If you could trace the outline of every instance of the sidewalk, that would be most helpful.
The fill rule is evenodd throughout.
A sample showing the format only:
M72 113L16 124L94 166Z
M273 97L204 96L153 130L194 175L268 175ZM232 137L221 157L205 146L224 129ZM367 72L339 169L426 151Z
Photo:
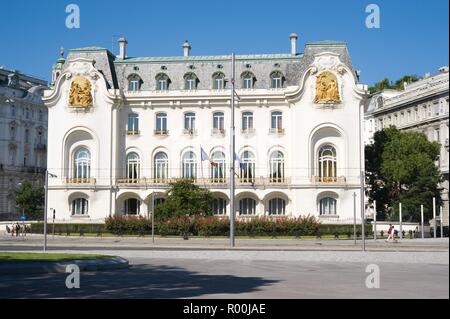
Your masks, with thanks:
M179 249L194 250L230 250L229 238L191 238L187 241L180 238L155 238L154 244L151 237L93 237L71 236L54 236L47 236L49 249L114 249L124 250L128 249L161 250ZM303 250L312 251L357 251L362 250L362 241L358 240L355 246L354 240L340 239L259 239L243 239L237 238L234 250L274 250L299 251ZM409 239L400 240L394 243L386 243L383 239L375 240L371 238L366 240L366 250L371 251L417 251L436 252L449 251L449 238ZM0 236L0 250L29 247L43 247L43 235L32 234L25 237Z

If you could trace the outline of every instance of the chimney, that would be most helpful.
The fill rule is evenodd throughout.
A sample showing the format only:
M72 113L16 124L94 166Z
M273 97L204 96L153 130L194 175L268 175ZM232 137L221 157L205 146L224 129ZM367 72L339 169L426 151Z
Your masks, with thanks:
M118 40L119 46L119 58L124 59L126 58L126 46L128 42L127 41L125 38L121 38Z
M191 47L188 41L186 40L183 45L183 53L184 57L186 57L190 56L190 51Z
M296 33L292 33L290 34L291 50L291 54L295 55L296 53L297 55L297 41L298 37Z

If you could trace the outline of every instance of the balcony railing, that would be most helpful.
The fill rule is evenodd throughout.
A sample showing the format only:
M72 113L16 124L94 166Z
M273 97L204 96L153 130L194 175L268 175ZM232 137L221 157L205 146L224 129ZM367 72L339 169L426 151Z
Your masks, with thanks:
M46 144L40 143L39 143L35 145L35 150L37 151L41 151L43 152L47 150L47 148Z
M94 184L96 183L96 179L94 178L66 178L65 181L66 184Z
M197 135L197 130L195 129L184 129L183 132L184 135L192 136Z
M225 134L225 129L217 128L213 128L211 132L212 135L215 136L224 136Z
M241 132L242 134L249 135L255 134L256 130L253 128L245 128L247 129L242 129Z
M140 131L138 130L127 130L126 133L126 135L140 135Z
M344 184L346 183L346 179L344 176L332 177L313 176L312 178L311 176L311 182L314 184Z
M154 130L154 135L162 136L166 136L169 135L169 130Z
M285 133L285 129L283 128L270 128L269 130L269 134L274 135L284 135Z

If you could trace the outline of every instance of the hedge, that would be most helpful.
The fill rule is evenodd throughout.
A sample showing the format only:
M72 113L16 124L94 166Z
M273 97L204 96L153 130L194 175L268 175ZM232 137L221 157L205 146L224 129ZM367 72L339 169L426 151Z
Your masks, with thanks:
M302 237L303 236L315 236L319 237L327 235L353 237L353 225L320 224L318 220L312 216L307 216L294 219L286 218L280 218L272 219L265 217L253 218L247 221L241 220L236 220L235 225L235 234L238 236L248 236L252 237L263 236L269 236L273 237L284 236ZM155 234L163 236L181 236L185 235L206 237L213 236L229 236L229 221L227 218L221 219L214 217L180 217L178 218L173 218L163 222L155 222ZM106 232L118 235L146 235L151 234L151 221L143 217L127 216L116 216L114 217L109 217L105 220L105 224L55 224L55 233L64 235L77 234L92 233L100 235ZM39 223L31 225L31 232L36 233L43 233L43 224ZM371 225L366 225L366 235L372 235L372 229ZM361 236L361 225L357 225L358 238ZM52 224L48 224L48 232L52 233Z

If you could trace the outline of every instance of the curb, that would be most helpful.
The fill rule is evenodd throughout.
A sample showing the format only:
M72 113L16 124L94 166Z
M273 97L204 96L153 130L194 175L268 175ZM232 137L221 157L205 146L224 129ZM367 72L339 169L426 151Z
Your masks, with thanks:
M85 260L78 260L59 262L23 262L7 264L0 264L0 274L26 274L49 273L66 273L66 267L69 265L77 265L81 271L87 271L110 270L129 268L129 261L121 257L108 257L103 259Z

